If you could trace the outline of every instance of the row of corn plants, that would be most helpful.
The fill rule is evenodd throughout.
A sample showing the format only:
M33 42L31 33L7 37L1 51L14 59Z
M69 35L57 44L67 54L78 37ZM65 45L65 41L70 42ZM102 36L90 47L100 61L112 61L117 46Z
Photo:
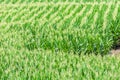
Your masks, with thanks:
M92 2L120 2L117 0L23 0L25 1L21 0L0 0L0 3L14 3L12 4L17 3L29 3L33 2L31 3L36 2L73 2L71 3L76 2L87 2L85 3Z
M120 61L119 57L111 56L107 56L101 57L100 55L94 56L96 55L84 55L80 56L73 54L75 53L69 53L71 54L57 51L59 52L54 52L46 50L41 49L37 50L30 51L25 49L18 50L13 47L8 47L10 48L0 48L0 80L39 80L68 80L72 79L79 80L101 80L115 80L113 79L119 80L120 78L119 73L120 75Z
M9 4L6 7L2 6L0 8L1 15L0 18L0 24L1 34L9 35L2 38L1 39L1 45L3 45L9 43L9 45L18 45L20 49L21 48L23 47L32 50L40 48L49 49L54 51L55 50L61 50L67 52L87 53L94 53L98 54L99 53L104 54L108 53L112 46L114 42L117 42L120 30L119 21L120 13L119 15L120 10L120 6L118 3L100 4L79 4L79 5L68 3L70 4L63 4L63 6L62 3L60 5L54 4L53 6L49 5L31 5L11 6L11 8ZM16 41L17 38L21 38L17 40ZM19 43L16 42L21 42Z

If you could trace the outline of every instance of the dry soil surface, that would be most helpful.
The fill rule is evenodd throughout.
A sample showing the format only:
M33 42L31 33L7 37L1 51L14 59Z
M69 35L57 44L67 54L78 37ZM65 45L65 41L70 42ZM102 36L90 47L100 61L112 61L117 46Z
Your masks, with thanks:
M120 53L120 47L119 49L115 49L110 51L111 55L119 55Z

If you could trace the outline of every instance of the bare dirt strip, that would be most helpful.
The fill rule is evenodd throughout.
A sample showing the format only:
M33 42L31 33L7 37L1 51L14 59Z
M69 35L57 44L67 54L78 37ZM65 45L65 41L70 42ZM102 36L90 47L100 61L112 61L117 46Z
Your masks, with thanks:
M117 50L114 49L110 51L110 54L113 55L119 55L120 53L120 49L115 49Z

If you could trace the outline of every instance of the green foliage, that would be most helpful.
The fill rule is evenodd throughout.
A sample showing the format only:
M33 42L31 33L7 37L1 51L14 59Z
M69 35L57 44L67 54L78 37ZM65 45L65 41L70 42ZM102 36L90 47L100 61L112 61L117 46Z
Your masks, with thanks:
M0 3L14 3L12 4L17 3L24 3L37 2L56 2L54 3L59 2L67 2L65 1L70 2L87 2L85 3L90 2L117 2L119 0L0 0Z
M53 50L53 51L57 49L58 50L67 52L71 52L72 51L76 53L87 53L104 54L108 53L111 48L114 41L114 39L116 43L119 33L120 28L119 25L119 3L111 3L107 4L103 3L101 5L97 4L92 5L91 3L89 4L84 3L79 5L70 3L65 4L59 3L62 5L56 4L52 6L46 4L40 5L33 5L29 4L27 5L19 5L14 4L10 5L5 5L9 7L2 7L1 5L1 10L2 14L0 19L1 25L0 29L5 31L8 31L2 39L1 44L6 44L6 41L10 44L6 46L15 46L17 46L26 48L30 50L38 49L41 48ZM114 16L115 20L113 20L113 13L117 13ZM15 44L13 40L15 40L15 42L21 42ZM18 36L21 39L17 39ZM8 36L11 34L13 36ZM3 35L3 31L1 32ZM43 3L38 3L41 4ZM7 35L8 37L5 36Z
M120 19L118 19L119 17L116 19L118 20L113 21L111 27L111 32L113 37L114 43L113 44L113 48L117 47L117 45L120 45ZM119 14L119 16L120 16L120 15Z
M101 80L120 79L119 74L120 73L119 66L120 61L119 57L113 57L105 54L109 53L110 50L114 45L119 43L120 27L120 5L119 1L115 0L109 0L113 2L108 2L108 0L96 0L98 2L93 3L95 0L89 0L90 4L87 0L82 0L83 3L79 3L80 0L75 0L73 3L73 0L69 0L65 2L67 0L4 0L0 0L0 80L29 80L27 79L34 80L55 80L59 79L64 80L68 79L68 80L72 79L79 80L77 79L84 80ZM105 55L102 58L101 55ZM109 3L104 3L104 1L107 2Z
M81 80L85 79L94 80L104 80L102 79L109 80L118 79L120 78L119 73L120 75L120 61L119 57L111 56L110 55L102 57L100 55L94 56L96 55L83 55L79 56L72 53L56 52L49 51L40 49L41 50L37 50L29 51L24 49L18 50L11 47L12 48L0 48L0 79L3 80L13 80L17 79L22 80L54 80L52 79L57 80L55 79L62 80L67 80L72 79Z

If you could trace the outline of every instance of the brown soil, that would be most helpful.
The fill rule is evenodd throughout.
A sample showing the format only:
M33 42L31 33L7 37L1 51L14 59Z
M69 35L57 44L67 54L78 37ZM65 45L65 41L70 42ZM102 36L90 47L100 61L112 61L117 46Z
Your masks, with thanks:
M118 49L114 49L110 51L110 54L113 55L119 55L120 53L120 48Z

